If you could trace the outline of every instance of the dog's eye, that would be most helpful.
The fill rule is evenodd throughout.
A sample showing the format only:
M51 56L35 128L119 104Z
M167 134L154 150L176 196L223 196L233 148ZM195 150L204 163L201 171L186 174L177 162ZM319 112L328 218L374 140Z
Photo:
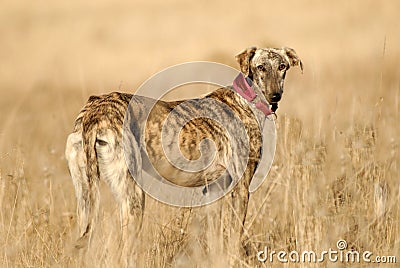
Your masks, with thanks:
M258 64L257 69L261 71L265 71L265 67L263 65L259 65Z
M281 71L285 69L286 69L286 65L282 63L282 64L279 65L278 69Z

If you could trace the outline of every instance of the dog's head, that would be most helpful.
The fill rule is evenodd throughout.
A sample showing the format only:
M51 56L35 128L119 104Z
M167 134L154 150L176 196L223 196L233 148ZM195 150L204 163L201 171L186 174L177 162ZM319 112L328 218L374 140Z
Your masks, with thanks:
M261 48L251 47L239 53L236 57L241 69L241 71L244 75L252 80L252 81L264 95L267 101L273 106L273 110L277 110L277 104L281 99L283 93L284 81L287 70L292 66L299 66L303 70L302 62L293 49L285 47L281 48Z

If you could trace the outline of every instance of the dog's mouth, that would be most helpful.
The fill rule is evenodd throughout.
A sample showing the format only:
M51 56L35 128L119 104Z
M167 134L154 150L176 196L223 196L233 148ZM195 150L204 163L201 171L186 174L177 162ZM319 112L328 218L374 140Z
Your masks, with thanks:
M278 93L272 93L274 94L269 94L267 97L268 102L270 103L272 112L275 112L278 108L278 102L281 100L282 94Z
M274 112L275 113L278 108L278 102L272 102L271 104L271 108L272 112Z

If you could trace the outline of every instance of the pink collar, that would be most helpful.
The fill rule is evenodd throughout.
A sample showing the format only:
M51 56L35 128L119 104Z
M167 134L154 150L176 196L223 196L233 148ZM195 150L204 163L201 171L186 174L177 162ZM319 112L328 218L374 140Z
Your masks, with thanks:
M235 79L233 83L233 89L240 95L248 101L252 103L256 106L256 108L263 112L265 116L267 116L273 114L273 113L266 102L262 100L259 100L255 102L254 101L257 97L256 93L253 89L248 83L242 73L240 73Z

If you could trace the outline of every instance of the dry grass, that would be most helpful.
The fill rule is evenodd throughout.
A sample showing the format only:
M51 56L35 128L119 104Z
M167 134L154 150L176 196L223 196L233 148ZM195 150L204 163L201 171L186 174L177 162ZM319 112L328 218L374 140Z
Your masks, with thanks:
M228 1L188 3L181 1L132 3L99 1L94 5L77 2L54 3L40 2L5 2L0 11L0 87L0 266L17 267L79 266L78 255L72 247L76 234L75 197L63 154L66 137L71 129L74 118L90 94L117 90L130 91L152 74L168 66L189 60L213 60L235 66L233 55L241 49L252 44L293 46L306 64L305 75L293 70L288 75L285 94L279 110L277 150L273 166L264 185L252 196L246 226L248 231L247 248L250 254L247 265L263 267L255 258L256 252L266 246L275 250L311 250L320 251L336 247L337 239L345 239L352 249L372 251L375 255L396 255L400 262L400 201L399 170L400 74L398 66L400 55L399 21L397 15L400 6L397 1L338 1L329 5L324 2L287 2L267 1L245 4ZM216 205L199 210L181 210L163 205L148 198L143 232L137 244L138 267L224 267L225 257L220 254L222 239L214 234L219 228ZM118 210L107 190L103 189L100 222L86 260L87 266L119 266L118 247L120 236L118 228ZM325 267L342 267L346 265L324 262ZM387 264L377 264L373 267L397 267ZM285 267L297 267L301 264L292 264ZM275 262L272 267L283 266Z

